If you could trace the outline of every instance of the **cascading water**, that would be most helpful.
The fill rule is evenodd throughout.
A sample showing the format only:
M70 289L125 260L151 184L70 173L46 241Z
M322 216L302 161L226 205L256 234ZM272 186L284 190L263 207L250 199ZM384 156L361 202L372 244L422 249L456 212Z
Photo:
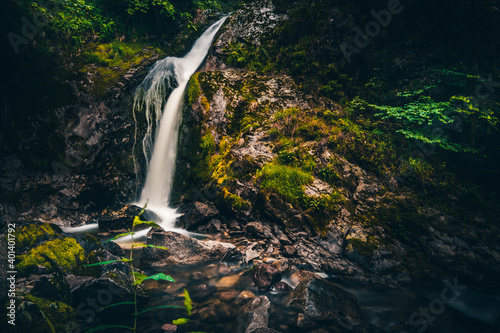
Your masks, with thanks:
M146 159L147 173L145 183L141 193L139 201L134 204L138 206L143 206L148 202L148 209L157 215L158 219L157 223L167 230L174 229L175 220L179 216L174 208L169 207L169 200L175 168L178 132L183 98L188 81L202 63L208 52L215 35L225 21L226 16L212 25L198 38L190 51L182 58L168 57L157 62L151 69L147 76L137 89L134 104L134 118L143 112L147 122L146 134L142 141L142 150ZM172 90L166 104L164 101L168 90ZM136 234L134 238L142 235ZM144 230L141 234L145 234Z

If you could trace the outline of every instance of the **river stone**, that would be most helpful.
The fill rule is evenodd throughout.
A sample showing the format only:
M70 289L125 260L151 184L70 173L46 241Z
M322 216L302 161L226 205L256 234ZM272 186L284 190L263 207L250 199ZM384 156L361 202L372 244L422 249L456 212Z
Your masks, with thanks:
M291 307L299 311L299 313L295 320L295 324L300 327L305 328L309 327L311 328L316 327L318 321L329 320L334 320L342 326L351 329L354 323L360 322L361 318L361 312L356 299L354 295L344 290L339 288L323 279L315 276L306 276L289 296L288 302Z
M141 257L141 262L147 266L163 266L169 264L192 264L208 262L222 259L228 252L236 248L233 244L225 243L214 241L202 241L174 232L156 228L151 230L147 236L147 245L166 246L169 250L148 247L144 248Z
M269 299L265 296L260 296L255 298L251 303L244 307L243 315L244 319L243 318L244 326L245 327L241 327L242 323L238 328L238 332L252 333L257 332L258 329L263 329L268 327L269 321L269 313L270 303Z
M254 299L256 296L255 294L250 291L242 291L239 295L237 301L237 303L239 303L250 300L250 299Z
M281 272L275 268L267 264L263 264L254 268L252 274L252 279L255 284L259 289L261 291L266 291L270 289L273 285L281 280L282 276Z
M177 332L177 326L172 324L164 324L161 328L163 333L172 333Z
M199 301L205 298L211 294L216 291L217 288L212 285L202 284L197 286L192 290L190 294L191 298L195 301Z

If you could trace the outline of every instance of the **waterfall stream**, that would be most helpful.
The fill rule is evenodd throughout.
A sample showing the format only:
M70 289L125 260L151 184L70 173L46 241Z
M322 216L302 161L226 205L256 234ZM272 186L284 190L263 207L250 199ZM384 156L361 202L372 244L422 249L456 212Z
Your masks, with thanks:
M169 199L172 188L173 177L175 169L178 133L183 99L186 88L190 78L200 66L207 55L213 39L227 17L224 17L212 25L197 39L192 48L183 58L168 57L156 62L142 83L137 87L134 103L134 116L137 125L137 115L143 112L147 122L146 134L142 140L142 150L146 161L147 171L145 183L138 201L133 204L142 207L147 203L148 210L154 213L158 218L156 222L166 230L173 230L178 214L175 209L169 206ZM134 240L147 232L147 229L135 235ZM166 94L171 90L170 95L165 103ZM179 232L187 232L183 230L175 229ZM120 241L127 241L126 237Z

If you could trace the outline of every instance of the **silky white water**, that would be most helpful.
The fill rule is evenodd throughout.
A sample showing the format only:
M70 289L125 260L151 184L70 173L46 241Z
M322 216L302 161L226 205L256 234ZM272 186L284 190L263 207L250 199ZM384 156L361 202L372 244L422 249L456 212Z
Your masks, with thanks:
M147 203L147 209L157 215L156 222L166 230L173 230L176 219L180 216L175 209L169 206L169 201L175 168L177 148L177 142L183 98L186 87L190 78L202 63L208 52L215 35L225 21L226 16L212 25L197 39L192 48L183 58L168 57L157 62L151 69L147 76L137 89L134 104L134 117L136 122L142 112L147 120L147 127L145 135L141 142L144 156L146 160L147 173L145 183L138 201L133 204L142 207ZM145 235L147 230L134 234L134 240ZM171 90L170 96L165 104L165 96ZM176 229L176 231L186 232L187 231ZM125 237L120 241L128 241Z

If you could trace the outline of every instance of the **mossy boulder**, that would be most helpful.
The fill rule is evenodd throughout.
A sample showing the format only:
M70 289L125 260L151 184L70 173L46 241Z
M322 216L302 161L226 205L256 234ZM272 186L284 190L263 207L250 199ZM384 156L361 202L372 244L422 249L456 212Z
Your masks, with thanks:
M39 244L44 241L53 239L59 236L63 232L57 225L51 224L45 223L47 224L33 224L27 225L19 229L15 233L16 245L16 249L22 252Z
M84 260L84 251L74 238L66 237L45 242L37 247L30 250L27 254L19 256L18 259L17 269L22 276L28 276L38 264L47 267L50 272L62 271L66 272L77 269Z
M50 332L54 333L58 332L77 331L76 310L66 303L48 300L29 295L25 297L19 306L15 329L14 332L46 333ZM69 330L66 328L72 328Z

